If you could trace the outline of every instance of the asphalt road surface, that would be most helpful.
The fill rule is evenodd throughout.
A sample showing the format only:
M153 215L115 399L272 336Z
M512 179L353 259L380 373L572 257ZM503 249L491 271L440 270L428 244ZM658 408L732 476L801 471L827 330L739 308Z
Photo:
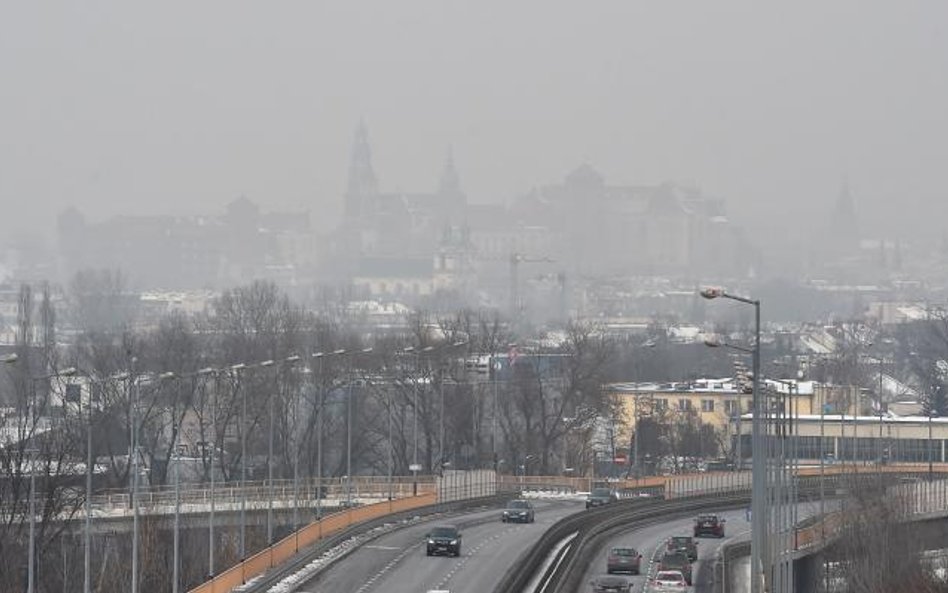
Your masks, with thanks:
M506 571L553 523L569 514L583 511L583 501L553 502L536 501L536 521L531 524L501 523L501 508L427 521L385 535L361 547L333 566L297 587L296 591L302 593L342 592L365 593L376 591L406 593L425 593L430 590L445 590L451 593L485 593L494 589ZM456 524L462 533L461 557L426 557L424 536L431 527L439 524Z
M597 576L606 575L606 562L609 548L620 546L635 547L642 555L642 576L626 576L633 584L633 592L640 593L647 590L645 586L650 575L654 575L656 564L651 561L659 559L669 537L677 535L692 535L694 516L679 518L625 532L621 532L607 538L597 551L591 562L582 582L587 583L585 591L592 588L587 584ZM713 584L713 565L715 556L721 544L738 539L748 539L750 532L750 522L745 519L744 511L722 511L715 512L727 520L725 527L726 537L722 539L712 538L698 538L698 559L693 565L693 592L698 593L711 593Z

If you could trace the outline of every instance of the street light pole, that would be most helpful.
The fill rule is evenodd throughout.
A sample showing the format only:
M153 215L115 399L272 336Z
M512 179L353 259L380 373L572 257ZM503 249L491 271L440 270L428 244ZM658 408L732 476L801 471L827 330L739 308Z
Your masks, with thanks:
M84 593L91 593L91 507L93 462L92 445L92 410L91 406L92 394L90 390L89 399L87 405L87 434L86 479L85 522L84 545L84 574L83 589ZM81 393L80 395L80 408L81 406Z
M938 414L934 409L929 409L928 414L928 480L929 482L933 481L933 458L932 435L932 418Z
M180 465L181 461L176 442L174 454L175 458L174 477L174 523L173 546L173 582L172 593L178 593L179 589L180 551Z
M316 388L317 402L317 421L316 425L317 439L317 470L316 493L316 514L317 520L321 520L322 478L322 440L323 408L323 390L322 386L323 378L323 360L325 355L322 351L312 354L312 357L318 361L318 373L314 380Z
M204 376L211 374L214 376L214 388L213 397L210 401L210 434L209 485L209 501L208 560L208 580L214 577L215 543L214 527L215 523L215 488L214 461L216 446L216 411L217 396L220 384L219 377L220 373L218 369L208 367L198 371L197 375ZM206 441L203 454L208 450ZM202 384L202 388L206 390L206 382Z
M37 449L31 446L26 452L29 456L30 485L29 492L29 539L28 562L28 593L34 593L35 571L35 486L36 461Z
M133 515L132 558L131 593L138 593L139 576L138 571L138 545L139 523L138 490L139 479L138 452L138 386L135 374L135 365L138 359L134 357L131 360L131 371L129 377L129 394L131 411L132 429L131 433L132 443L130 454L131 455L132 485L131 499Z
M413 494L417 494L418 449L418 426L417 417L418 389L417 385L418 379L417 375L418 371L418 361L416 349L412 346L408 346L402 350L408 354L413 354L417 357L414 372L412 379L412 408L413 416L412 420L413 424L413 446L412 461L410 469L413 476Z
M240 371L246 368L245 363L238 363L229 368L235 372L235 395L240 394L241 398L240 420L241 454L240 482L239 487L241 492L240 503L239 553L239 558L242 562L246 557L245 537L246 525L246 434L247 429L246 422L246 389L240 391Z
M84 593L91 593L91 537L92 515L91 507L92 493L92 482L94 467L92 428L92 389L97 384L102 386L103 381L95 382L90 380L89 385L90 390L86 408L87 413L86 424L87 433L86 482L85 521L84 546L84 576L83 589ZM109 378L116 380L124 380L128 375L124 373ZM79 408L82 408L82 397L80 392Z
M770 564L769 537L766 528L770 514L766 505L767 487L767 459L766 442L762 430L762 418L763 410L760 386L760 301L730 294L719 288L708 288L701 291L701 296L707 299L726 298L754 306L755 322L753 360L752 477L752 509L751 572L751 593L763 593L771 567L764 565L765 561Z
M275 394L272 390L268 396L268 443L267 466L267 489L268 493L267 522L267 545L272 545L273 541L273 453L274 419L274 406ZM258 366L266 368L273 366L274 360L264 360Z

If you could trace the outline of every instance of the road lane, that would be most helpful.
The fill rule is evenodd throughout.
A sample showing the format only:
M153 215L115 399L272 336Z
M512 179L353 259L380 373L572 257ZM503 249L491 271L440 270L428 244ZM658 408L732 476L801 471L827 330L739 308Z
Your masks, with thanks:
M424 592L433 589L449 590L453 593L492 591L506 571L529 546L556 521L571 513L583 511L582 501L554 502L537 502L535 524L505 524L500 521L500 508L426 521L386 534L354 551L347 557L298 587L296 591L306 593L345 591L357 593L369 593L373 591ZM423 536L436 524L457 524L462 532L462 549L460 557L426 557Z
M636 548L642 555L642 575L626 577L633 583L633 592L641 593L650 575L654 574L655 567L652 560L659 558L669 537L676 535L693 535L694 515L683 517L608 536L596 552L583 578L584 590L591 590L587 583L596 577L606 574L606 563L608 552L612 547L625 546ZM726 535L725 539L707 538L698 538L698 560L693 564L694 584L694 593L708 593L712 592L713 576L712 572L715 555L722 543L749 536L751 523L745 519L744 511L722 511L713 511L726 519Z

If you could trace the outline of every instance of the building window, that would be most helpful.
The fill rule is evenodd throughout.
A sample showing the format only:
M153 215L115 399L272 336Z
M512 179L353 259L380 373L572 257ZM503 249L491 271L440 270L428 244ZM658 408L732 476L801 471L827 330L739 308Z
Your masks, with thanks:
M688 399L678 399L678 407L679 411L685 412L691 410L691 401Z
M668 403L667 399L661 398L659 398L655 400L655 408L658 410L666 410L668 407Z
M729 416L733 416L737 413L738 409L736 400L724 400L724 409L725 413Z
M706 399L701 401L702 407L702 412L707 413L714 413L714 400Z

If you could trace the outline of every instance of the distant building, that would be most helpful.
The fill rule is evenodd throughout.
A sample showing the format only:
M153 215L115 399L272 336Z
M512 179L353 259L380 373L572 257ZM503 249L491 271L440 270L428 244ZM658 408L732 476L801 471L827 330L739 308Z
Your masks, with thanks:
M247 282L251 279L270 279L285 284L297 283L302 275L312 275L317 265L318 250L316 237L310 226L308 213L262 213L258 206L243 196L229 204L224 215L183 217L161 216L120 216L92 224L74 207L59 215L58 228L60 259L60 275L64 280L83 268L115 268L125 272L137 287L170 289L219 288Z
M583 165L569 174L562 183L543 187L520 198L512 207L513 217L547 229L552 237L550 256L569 270L581 270L585 274L612 275L701 272L706 273L742 273L748 268L749 254L741 232L728 222L722 201L706 197L696 190L683 188L669 183L653 186L617 186L607 184L602 176L589 165Z
M488 290L496 304L508 304L511 311L519 310L519 288L527 280L518 277L518 262L551 264L531 267L532 276L562 274L552 292L565 292L565 273L578 276L646 273L745 273L749 257L742 233L727 222L723 201L705 197L698 191L667 184L655 186L609 186L593 168L585 164L568 175L563 183L545 186L504 205L468 204L450 151L434 192L387 192L380 189L365 124L359 124L355 133L344 200L344 219L333 239L332 270L356 284L364 296L382 297L424 293L420 260L431 259L430 290L469 292L474 287ZM556 294L557 303L546 308L560 310L567 306L566 297ZM381 260L392 266L391 272L377 266Z

